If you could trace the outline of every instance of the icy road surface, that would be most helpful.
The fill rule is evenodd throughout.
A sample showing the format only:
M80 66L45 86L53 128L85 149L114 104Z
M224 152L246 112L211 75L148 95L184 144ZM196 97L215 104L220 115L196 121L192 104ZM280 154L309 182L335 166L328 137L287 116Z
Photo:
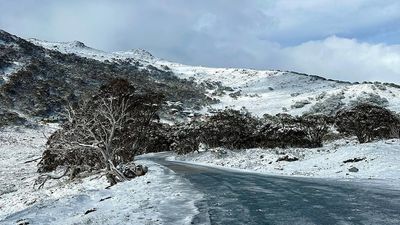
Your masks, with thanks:
M199 221L204 221L205 215L212 224L227 224L231 225L238 224L350 224L400 224L400 191L365 184L335 181L331 180L310 178L293 178L232 171L203 166L193 165L186 163L165 161L159 158L158 162L180 174L191 182L196 188L204 193L204 200L196 204L200 211Z

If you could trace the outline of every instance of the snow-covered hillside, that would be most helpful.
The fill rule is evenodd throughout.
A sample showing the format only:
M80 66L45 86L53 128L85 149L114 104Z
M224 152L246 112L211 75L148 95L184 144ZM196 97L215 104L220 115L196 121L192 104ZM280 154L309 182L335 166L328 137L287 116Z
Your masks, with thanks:
M170 71L179 78L190 79L200 83L218 83L228 88L222 91L211 88L207 91L210 97L218 99L219 103L203 109L202 113L228 107L238 109L245 107L251 112L260 116L266 113L270 114L287 113L298 115L309 111L327 113L331 113L339 108L356 101L373 101L395 111L400 112L400 89L398 85L375 83L353 83L330 80L321 77L291 72L268 70L260 70L229 68L211 68L199 66L190 66L172 62L158 58L146 51L141 49L124 52L115 52L109 53L91 48L78 41L70 42L47 42L34 39L30 39L31 42L42 47L66 53L72 53L83 57L95 59L101 61L128 62L136 65L143 69L156 68L163 71Z
M187 155L173 155L168 158L171 160L185 161L200 164L252 171L275 175L297 176L310 177L359 180L373 182L392 186L398 188L400 187L400 145L400 141L396 139L363 144L359 144L355 141L349 140L342 140L327 144L323 147L311 150L302 148L277 149L256 149L238 150L234 151L225 149L211 149L210 151L198 153L191 153ZM279 161L286 156L292 158L296 158L299 160L290 162L285 160Z

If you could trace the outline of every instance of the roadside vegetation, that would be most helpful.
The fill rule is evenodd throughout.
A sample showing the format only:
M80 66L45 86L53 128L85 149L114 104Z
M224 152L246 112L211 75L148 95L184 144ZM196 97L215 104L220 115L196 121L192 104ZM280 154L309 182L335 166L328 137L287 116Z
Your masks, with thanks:
M322 147L324 142L340 138L355 136L362 143L385 139L395 138L399 138L400 134L400 120L397 114L380 106L366 103L362 103L351 107L340 110L336 115L330 116L322 114L307 114L300 116L292 116L288 114L282 114L272 115L266 114L261 118L254 117L244 109L240 110L236 110L230 109L222 110L211 116L200 118L185 124L178 125L182 129L186 130L186 134L191 132L197 135L187 135L185 141L173 142L178 146L175 151L179 154L185 154L192 151L198 151L197 144L202 143L208 148L214 148L221 147L231 149L266 148L287 148L291 147L312 148Z
M67 120L62 124L61 129L51 135L47 143L47 147L39 164L39 172L49 172L54 170L61 166L66 166L66 173L72 178L81 172L101 169L105 169L107 178L111 185L115 184L120 181L124 181L137 175L140 175L137 167L130 168L126 165L131 162L140 149L144 147L147 143L146 136L152 122L158 118L157 113L160 108L164 97L160 94L148 92L144 93L136 90L134 86L127 80L123 79L115 79L100 88L97 92L88 94L75 104L70 104L67 109Z
M322 147L324 142L337 138L356 136L360 143L392 138L399 138L400 132L400 120L397 114L377 105L362 103L339 110L336 115L330 116L322 114L310 113L298 116L283 113L275 115L266 114L261 118L254 116L244 108L240 110L229 109L221 110L211 115L201 115L192 118L187 121L170 125L160 122L159 115L165 102L163 94L147 91L140 91L126 79L115 79L100 87L97 91L88 93L75 103L69 104L66 110L65 120L59 130L49 137L46 150L39 164L39 172L46 174L60 167L66 168L64 175L69 175L71 179L83 172L101 170L105 170L108 181L111 185L145 173L147 168L137 168L133 162L135 155L152 152L165 151L173 151L179 154L185 154L211 148L240 149L259 148L315 148ZM52 177L44 176L43 183Z

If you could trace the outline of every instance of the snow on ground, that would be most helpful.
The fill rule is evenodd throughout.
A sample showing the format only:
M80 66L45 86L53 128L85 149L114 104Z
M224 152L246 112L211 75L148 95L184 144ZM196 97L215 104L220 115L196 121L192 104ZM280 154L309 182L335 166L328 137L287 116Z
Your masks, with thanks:
M13 62L13 64L5 68L1 69L0 70L0 77L3 81L4 82L8 82L10 77L12 74L18 72L22 67L23 69L24 64L19 62ZM2 83L1 81L0 84Z
M108 189L105 189L108 185L104 177L99 174L94 174L80 180L71 181L65 180L48 182L43 189L37 190L32 187L38 175L36 171L36 162L28 163L23 162L39 157L43 151L47 136L57 128L47 126L35 129L21 128L10 128L0 132L0 224L15 224L20 220L27 221L31 224L159 224L190 224L193 216L198 213L195 202L202 198L202 194L194 190L189 182L175 174L170 170L149 161L137 161L149 167L149 172L144 176L136 178L130 181L118 184ZM85 215L85 211L96 208L96 211Z
M323 147L315 149L294 148L286 149L256 149L238 150L232 151L228 150L216 151L215 149L199 153L193 153L186 155L172 155L168 160L174 160L192 162L198 164L220 166L227 168L233 168L270 174L275 175L299 176L342 179L361 180L368 180L393 186L400 187L400 140L389 140L363 144L359 144L354 141L341 141L330 143ZM282 161L277 162L278 158L287 155L296 157L300 160L292 162ZM362 159L363 161L344 163L344 161L355 158ZM350 168L357 168L359 172L350 172Z

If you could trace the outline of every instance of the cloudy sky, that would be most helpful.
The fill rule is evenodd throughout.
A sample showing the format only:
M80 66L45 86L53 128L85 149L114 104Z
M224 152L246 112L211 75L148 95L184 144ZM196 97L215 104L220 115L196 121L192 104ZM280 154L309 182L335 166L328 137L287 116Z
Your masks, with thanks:
M220 67L243 67L261 69L272 69L291 70L320 75L331 78L354 81L372 80L400 82L400 0L224 0L67 0L63 1L45 0L0 0L0 28L17 35L27 38L32 37L52 41L68 41L79 40L92 47L107 51L114 51L142 48L147 50L159 57L187 64Z

